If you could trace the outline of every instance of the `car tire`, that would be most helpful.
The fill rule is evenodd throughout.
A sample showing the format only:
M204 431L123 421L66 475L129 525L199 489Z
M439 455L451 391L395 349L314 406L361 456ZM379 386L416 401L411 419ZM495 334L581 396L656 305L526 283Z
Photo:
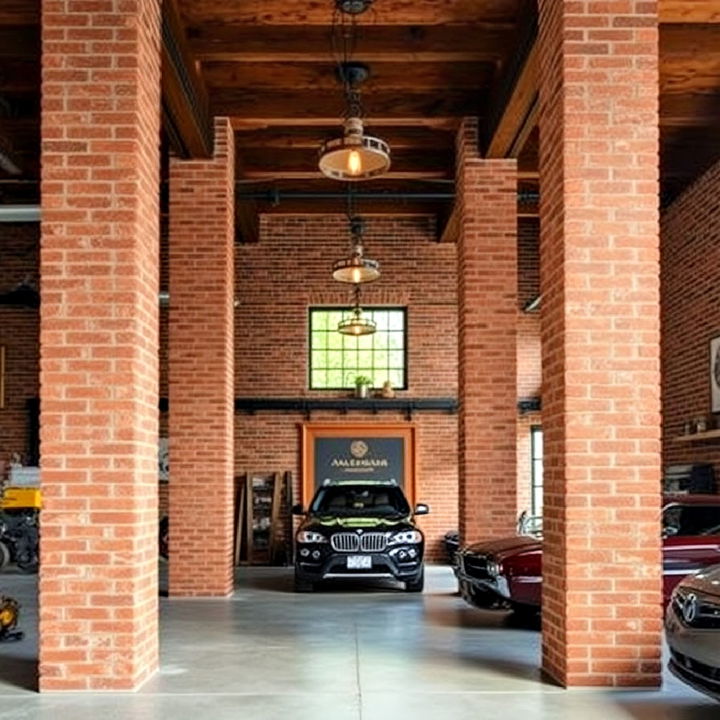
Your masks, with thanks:
M511 608L513 616L519 621L528 622L536 620L540 614L540 608L531 605L519 604L513 604Z
M313 582L304 579L300 577L296 574L294 580L294 591L297 593L310 593L314 592L315 587Z
M1 571L10 564L11 558L11 554L10 550L4 543L0 541L0 571Z
M422 592L424 588L424 570L422 570L418 577L414 580L405 582L405 592Z
M481 609L491 609L497 607L498 603L497 596L489 591L482 591L472 586L468 592L470 603L474 606Z

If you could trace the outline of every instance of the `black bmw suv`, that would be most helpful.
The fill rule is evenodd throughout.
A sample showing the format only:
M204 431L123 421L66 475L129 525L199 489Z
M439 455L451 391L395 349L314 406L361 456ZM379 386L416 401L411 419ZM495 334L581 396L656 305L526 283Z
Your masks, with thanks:
M358 481L328 483L318 489L307 512L297 504L293 509L293 514L305 516L296 536L295 587L296 592L312 592L317 581L338 578L393 578L403 581L407 592L421 592L424 584L423 554L424 550L424 536L414 523L414 516L428 514L428 505L418 504L412 511L400 487L395 482Z

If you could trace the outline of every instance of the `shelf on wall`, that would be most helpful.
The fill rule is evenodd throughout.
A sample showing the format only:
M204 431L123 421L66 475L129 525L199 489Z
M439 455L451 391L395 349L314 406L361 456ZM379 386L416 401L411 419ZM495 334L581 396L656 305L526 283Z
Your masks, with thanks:
M275 411L298 412L310 417L313 411L337 411L344 414L353 411L370 412L374 414L385 412L404 413L409 420L415 412L445 412L452 415L458 412L458 399L453 397L409 398L395 398L391 399L342 397L324 398L319 397L308 398L236 397L234 404L235 412L250 414ZM518 410L521 414L540 411L540 398L520 398L517 403ZM159 408L161 412L168 412L168 398L160 398Z
M674 438L674 442L679 443L689 443L720 439L720 428L707 431L681 435Z
M356 398L235 398L235 411L251 414L263 411L281 411L300 412L310 418L312 411L338 411L342 413L353 411L371 412L375 414L382 412L403 412L409 420L415 412L445 412L451 414L457 413L457 402L456 398L439 397L435 398L397 398L393 399L371 398L366 399Z

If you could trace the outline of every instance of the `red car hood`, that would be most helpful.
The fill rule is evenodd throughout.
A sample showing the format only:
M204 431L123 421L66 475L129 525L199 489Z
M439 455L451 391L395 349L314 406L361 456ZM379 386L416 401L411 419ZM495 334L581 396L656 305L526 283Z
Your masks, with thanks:
M542 551L542 541L536 538L525 536L514 536L512 537L489 541L481 541L468 546L467 550L473 553L491 555L498 560L502 560L506 557L516 555L521 552Z

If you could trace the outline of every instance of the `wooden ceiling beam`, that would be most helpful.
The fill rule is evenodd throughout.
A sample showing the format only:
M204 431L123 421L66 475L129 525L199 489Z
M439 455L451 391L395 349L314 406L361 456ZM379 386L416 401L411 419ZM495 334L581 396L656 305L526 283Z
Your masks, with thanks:
M230 116L231 125L237 131L243 132L276 128L303 128L340 127L341 122L337 113L323 117L312 117L308 118L294 117L254 117L250 118ZM455 132L459 125L459 118L438 116L430 117L391 117L375 115L367 119L365 125L367 129L378 127L407 128L426 128Z
M41 5L41 0L3 0L0 4L0 25L32 25L40 23Z
M164 0L162 4L162 48L161 52L162 70L161 82L162 92L162 111L163 125L173 150L180 158L206 158L213 155L214 131L209 112L208 98L202 79L197 71L186 42L184 30L176 4L176 0Z
M310 2L306 0L261 0L229 3L225 0L180 0L180 7L190 24L213 23L232 27L274 25L326 25L332 20L333 4L330 0ZM371 11L359 18L360 25L384 24L421 25L512 23L515 3L508 0L435 0L384 0L375 3Z
M504 55L513 35L512 29L469 25L457 26L391 26L373 25L358 41L357 59L367 63L472 62L495 62ZM311 63L334 63L329 36L330 27L297 25L244 27L222 27L212 26L191 29L190 46L195 58L201 61L228 61L236 63L272 63L276 62Z
M518 157L538 120L539 100L539 51L537 43L538 23L536 6L534 2L525 2L516 46L492 94L486 122L482 128L482 140L486 157L495 158Z
M720 92L712 93L688 93L668 94L660 96L660 128L679 127L699 127L716 128L720 112Z
M208 62L203 65L203 76L210 91L227 87L238 87L248 90L268 92L293 90L326 91L340 95L342 88L338 79L335 65L327 58L321 63L297 63L273 62L253 64L229 62ZM369 65L370 73L368 78L363 84L363 95L371 96L380 91L393 90L403 92L407 90L445 91L449 88L477 90L490 84L495 71L494 64L485 62L431 63L424 62L414 64L413 72L409 73L404 65L399 63L375 63Z
M661 23L720 23L720 8L716 0L658 0L658 10Z
M302 170L273 170L269 169L265 170L251 169L244 172L243 179L266 182L280 180L302 181L311 180L318 180L323 178L319 170L308 169ZM451 175L447 172L436 170L391 170L383 176L390 180L396 181L415 180L439 180L450 179Z
M286 118L289 114L298 119L319 118L335 118L335 124L339 124L344 112L344 101L340 93L312 93L305 91L268 92L246 91L241 88L224 88L214 90L211 102L211 110L214 115L257 120L261 118ZM478 115L482 105L482 94L450 89L443 93L398 93L390 91L377 92L365 98L364 103L369 125L384 125L387 118L410 119L436 116L447 117L460 117Z
M337 134L340 130L339 123L336 118L332 127L324 128L313 126L282 128L272 127L258 130L242 131L236 132L236 141L238 148L295 149L317 150L321 143L333 135L333 126ZM454 152L454 132L421 127L404 127L380 126L373 124L367 128L369 132L382 138L389 143L393 151L409 149L427 148L433 150L443 150L447 152Z
M720 52L720 24L692 24L685 23L660 26L659 43L661 62L668 58L697 58L706 55L718 56Z

